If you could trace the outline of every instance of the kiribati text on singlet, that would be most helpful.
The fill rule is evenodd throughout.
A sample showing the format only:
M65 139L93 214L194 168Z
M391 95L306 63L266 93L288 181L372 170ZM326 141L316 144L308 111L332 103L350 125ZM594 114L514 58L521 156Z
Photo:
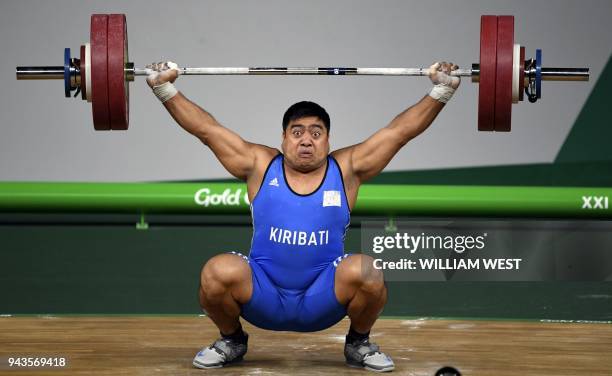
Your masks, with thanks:
M284 229L271 226L270 229L270 235L269 240L278 243L291 245L308 246L314 246L325 245L329 243L329 230L311 231L313 232L300 231Z

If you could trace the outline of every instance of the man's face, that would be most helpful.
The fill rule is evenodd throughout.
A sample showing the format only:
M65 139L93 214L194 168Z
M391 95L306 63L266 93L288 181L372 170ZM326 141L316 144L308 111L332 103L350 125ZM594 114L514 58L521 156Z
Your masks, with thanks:
M329 152L329 142L328 133L322 120L314 116L304 117L291 121L283 133L282 150L285 156L286 163L292 168L301 172L308 172L316 169L325 164L327 156Z

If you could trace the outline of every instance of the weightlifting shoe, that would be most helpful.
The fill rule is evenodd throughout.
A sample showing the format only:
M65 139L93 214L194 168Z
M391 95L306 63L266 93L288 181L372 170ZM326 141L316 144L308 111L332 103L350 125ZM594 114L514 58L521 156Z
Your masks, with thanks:
M219 368L242 361L247 351L248 334L245 333L246 337L245 343L240 343L234 340L227 338L220 338L208 347L203 348L200 352L197 353L193 360L193 366L204 369L215 368Z
M378 372L389 372L395 369L393 360L388 356L380 351L378 345L370 342L368 338L359 341L345 342L344 353L347 365L351 367L360 368L364 368L371 371Z

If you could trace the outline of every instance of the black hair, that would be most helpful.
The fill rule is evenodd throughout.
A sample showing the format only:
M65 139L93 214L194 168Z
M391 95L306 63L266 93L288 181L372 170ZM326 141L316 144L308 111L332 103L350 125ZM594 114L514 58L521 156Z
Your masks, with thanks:
M284 132L290 122L302 118L311 116L318 117L323 123L329 134L330 126L330 118L328 114L325 109L316 103L308 101L301 101L290 106L284 114L282 124Z

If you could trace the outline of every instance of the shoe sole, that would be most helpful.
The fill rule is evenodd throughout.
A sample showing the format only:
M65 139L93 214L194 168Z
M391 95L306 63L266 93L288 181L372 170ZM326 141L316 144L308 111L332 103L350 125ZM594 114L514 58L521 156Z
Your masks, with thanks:
M243 361L243 357L242 357L234 359L230 362L217 364L213 365L206 365L202 363L200 363L194 360L192 363L193 366L200 369L214 369L227 367Z
M369 371L377 372L381 373L394 371L395 367L394 366L390 366L381 368L374 368L367 365L363 365L359 363L353 363L345 362L348 367L361 369L365 369Z
M208 366L210 365L205 365L201 363L194 361L193 360L192 365L195 367L201 369L209 369L222 368L223 366L223 364Z

